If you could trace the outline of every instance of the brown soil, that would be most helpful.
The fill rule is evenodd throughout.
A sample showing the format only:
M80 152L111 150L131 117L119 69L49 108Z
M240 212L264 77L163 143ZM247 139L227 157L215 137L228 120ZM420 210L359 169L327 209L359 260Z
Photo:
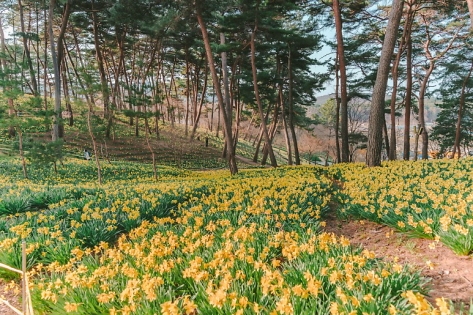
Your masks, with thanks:
M389 227L368 221L358 220L341 220L331 215L326 221L325 231L346 236L354 246L359 245L368 250L375 252L376 257L389 261L397 260L399 263L408 264L421 271L422 275L429 280L430 291L428 300L435 305L435 299L439 297L450 299L456 306L460 307L462 303L468 308L473 298L473 256L459 256L441 243L431 240L412 238L404 234L395 231ZM428 246L435 242L434 250Z
M194 140L190 140L180 133L166 129L160 130L160 137L157 141L155 134L150 136L150 144L155 152L155 158L159 164L169 164L179 166L187 161L200 160L216 160L221 159L222 151L218 148L219 144L215 144L210 140L207 147L203 136L197 136ZM98 152L101 157L107 157L113 160L123 160L150 163L152 159L145 137L122 136L103 141L97 141L97 148ZM92 142L87 134L80 132L70 132L65 135L65 144L68 149L76 152L76 156L82 158L83 150L86 148L92 151Z
M20 294L16 294L10 290L6 291L7 285L6 281L0 278L0 298L1 298L7 301L13 306L21 311L20 298L21 292ZM18 315L6 305L0 302L0 314L3 315Z

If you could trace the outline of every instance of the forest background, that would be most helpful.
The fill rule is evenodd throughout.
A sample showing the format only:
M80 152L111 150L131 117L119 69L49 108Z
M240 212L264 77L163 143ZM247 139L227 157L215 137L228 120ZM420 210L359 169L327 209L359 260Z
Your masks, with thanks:
M24 136L38 139L38 133L27 132L34 125L42 125L42 145L26 148L32 152L51 152L50 160L61 155L65 125L75 126L88 134L93 152L98 156L97 142L116 137L114 126L128 123L139 137L142 126L154 161L155 150L151 144L152 138L159 139L162 126L181 129L187 138L224 134L223 154L233 175L238 171L235 155L239 142L250 140L254 151L253 160L274 166L283 163L300 165L302 159L326 164L362 160L371 166L379 165L382 159L409 159L463 156L469 154L472 138L471 110L473 61L468 14L469 1L429 1L425 0L387 1L129 1L18 1L1 2L0 45L3 126L11 139L15 137L21 156L25 145ZM315 97L329 85L334 86L334 93L328 97ZM284 158L278 161L273 148L276 143ZM334 29L335 38L326 34Z

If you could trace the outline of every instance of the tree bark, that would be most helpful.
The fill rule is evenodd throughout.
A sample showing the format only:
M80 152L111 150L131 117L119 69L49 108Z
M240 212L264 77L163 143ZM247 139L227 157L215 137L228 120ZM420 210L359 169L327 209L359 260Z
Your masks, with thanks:
M5 37L2 22L1 15L0 18L0 43L1 47L0 49L1 53L0 60L0 65L5 73L7 73L8 68L7 63L5 58L6 54L6 48ZM8 112L9 116L11 116L15 115L14 105L13 100L10 96L7 100L8 106ZM14 126L9 126L9 137L14 137L15 135L15 130ZM4 91L9 90L5 87L3 87L3 93Z
M23 140L23 136L21 128L18 128L18 132L19 144L19 151L22 162L22 165L23 173L26 180L28 177L26 162L25 155L24 157Z
M288 128L286 119L286 112L284 103L283 90L283 86L282 81L279 85L278 101L281 108L282 114L281 112L282 118L284 135L286 146L288 162L288 166L293 164L292 154L292 150L289 136L288 132Z
M28 44L24 22L23 5L21 1L22 0L18 0L19 9L20 17L21 32L23 33L23 42L24 50L30 74L32 87L32 92L36 97L38 94L38 87L32 61Z
M273 141L275 134L277 130L278 121L279 113L279 104L274 105L273 117L273 121L269 131L270 139L271 143ZM265 145L263 148L263 153L261 165L265 165L267 160L268 154L269 154L268 147Z
M62 136L60 131L62 123L61 104L61 82L60 75L58 58L56 50L53 32L52 24L53 20L54 8L56 5L56 0L50 0L49 11L49 15L48 26L50 41L50 48L53 65L54 79L54 85L55 95L54 93L55 101L54 112L55 112L53 125L52 136L52 141L55 141L61 138Z
M109 97L110 95L105 71L102 51L100 45L99 38L98 23L97 18L96 11L94 7L95 2L96 1L92 0L92 18L93 28L94 44L96 55L96 59L99 72L100 82L104 112L104 117L107 122L107 127L105 133L106 138L110 138L111 128L113 119L113 115L112 111L110 107L110 102Z
M421 138L422 136L422 159L427 159L428 149L428 134L426 130L425 115L425 96L429 79L434 69L435 65L435 61L431 59L430 64L422 81L419 90L419 98L418 102L419 110L419 122L422 129Z
M291 60L292 56L291 51L291 47L292 46L288 45L288 74L289 80L288 78L289 83L288 90L288 98L289 122L289 126L291 133L292 140L294 153L294 161L295 165L300 165L300 156L298 146L297 138L295 130L294 117L293 91L293 83L292 62Z
M399 71L399 67L401 60L402 54L404 53L406 46L406 42L408 42L410 37L411 27L413 15L412 14L412 7L413 6L409 5L405 20L403 33L394 64L392 70L392 74L393 88L391 96L390 106L391 124L391 135L389 147L389 151L388 156L389 160L397 160L397 155L396 148L397 150L396 127L396 100L397 96Z
M383 125L384 143L385 143L386 155L387 156L389 157L390 151L390 143L388 135L387 124L385 117L384 115Z
M227 54L226 51L222 51L221 55L222 69L222 83L224 88L223 93L224 91L224 99L226 111L226 113L228 117L232 117L232 109L230 97L229 79L228 75ZM220 44L223 45L225 44L225 35L222 33L220 33Z
M412 99L412 86L413 82L412 63L412 43L411 34L409 34L407 45L406 60L406 78L407 76L406 85L405 107L404 122L404 146L403 159L407 161L410 159L410 122Z
M335 129L335 133L336 155L336 162L339 163L341 162L341 153L340 148L339 133L340 127L339 129L340 121L340 107L341 103L339 95L340 77L339 78L338 51L335 60L335 71L336 81L335 94L336 106Z
M195 114L193 126L191 133L190 139L194 139L196 131L200 118L204 101L205 101L206 95L207 86L208 82L208 72L206 68L205 73L205 75L204 84L200 101L198 107L197 113Z
M251 60L253 80L254 91L257 104L264 138L266 143L266 147L268 151L270 159L271 166L277 167L277 162L273 150L270 137L268 131L263 111L262 104L259 93L257 78L256 60L255 45L255 40L257 25L255 27L251 34L250 44L251 50Z
M70 1L66 2L62 18L61 27L57 42L57 51L56 48L52 26L54 14L54 9L56 5L56 0L50 0L48 23L48 28L49 32L51 56L53 64L54 74L54 94L55 100L54 111L55 113L52 134L52 140L55 141L64 137L64 128L62 120L61 99L61 75L60 71L61 67L61 63L64 57L64 51L63 42L69 17L70 13Z
M348 106L347 83L347 78L344 48L343 36L342 19L340 7L338 0L333 0L332 8L333 8L335 22L337 43L337 49L338 63L340 74L340 96L341 104L340 102L341 119L340 123L341 139L341 162L349 162L349 152L348 129Z
M368 135L367 161L366 162L367 166L373 167L381 165L382 135L382 130L385 102L385 97L391 59L396 42L398 30L402 14L404 0L393 0L393 4L391 10L387 27L379 64L376 81L373 90L373 96L370 113Z
M470 68L468 74L463 81L459 103L458 116L456 126L455 139L452 158L456 157L455 156L455 152L459 153L458 154L457 157L458 159L461 155L460 149L461 131L461 121L463 116L463 112L465 107L465 95L467 84L470 79L473 69L473 61L470 66Z
M232 127L232 117L228 115L225 107L225 103L223 97L220 84L215 65L213 55L211 48L210 41L205 23L202 16L200 4L197 0L196 3L196 14L199 26L200 26L204 43L209 69L211 73L215 91L217 95L218 103L221 112L222 112L225 137L227 139L226 143L227 147L227 158L229 166L230 174L235 175L238 171L236 162L235 151L233 150Z

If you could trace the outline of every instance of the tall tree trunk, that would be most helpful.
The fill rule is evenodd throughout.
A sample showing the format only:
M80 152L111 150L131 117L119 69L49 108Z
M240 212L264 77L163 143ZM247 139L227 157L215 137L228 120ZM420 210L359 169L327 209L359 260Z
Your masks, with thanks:
M382 118L384 118L383 123L383 128L384 140L386 152L386 156L388 156L389 158L390 150L390 143L388 135L387 124L385 117Z
M341 104L340 102L341 119L340 123L341 127L341 138L342 142L341 151L341 162L349 162L349 153L348 130L348 106L347 83L346 65L345 60L343 37L342 20L341 12L339 2L338 0L333 0L332 8L333 8L335 22L337 43L337 50L338 62L340 74L340 90Z
M256 144L255 151L253 158L253 162L257 162L260 149L263 138L263 129L261 124L260 124L258 133L253 143L253 146L255 146ZM268 118L270 113L270 107L268 107L265 115L264 119L266 122Z
M92 104L89 104L88 108L87 117L87 123L89 135L92 142L95 160L97 168L98 184L101 185L102 183L102 178L100 161L98 155L98 151L95 136L93 132L93 128L91 119L92 113L93 107L92 109Z
M18 0L19 9L20 17L21 32L22 32L24 51L30 74L30 77L32 89L32 93L36 96L38 95L38 87L31 57L28 43L28 39L26 33L24 22L23 5L21 1L22 0Z
M55 84L54 85L55 93L54 120L52 134L52 140L55 141L61 138L61 134L60 130L62 125L61 104L61 86L59 66L58 58L55 45L53 30L52 26L54 13L54 8L56 5L56 0L50 0L49 9L49 15L48 26L50 42L51 57L52 57L54 77Z
M340 84L339 69L338 60L339 62L338 54L338 50L336 55L335 62L335 71L336 79L335 84L336 82L335 93L336 107L335 128L334 126L335 131L335 135L336 155L337 163L341 163L341 153L340 146L339 135L340 127L339 129L340 121L340 111L341 103L339 95L339 88Z
M155 153L151 145L150 140L149 134L148 132L149 126L147 114L147 106L144 106L145 120L145 132L144 132L146 140L147 146L151 154L152 158L153 172L155 182L156 181L158 181L158 175L156 161Z
M389 160L396 160L397 156L396 131L396 103L398 86L398 82L399 66L401 61L401 57L405 49L406 38L409 36L410 30L410 25L411 7L410 5L405 22L403 34L398 49L392 70L392 75L393 89L391 94L390 107L391 129L391 136L390 140L388 156Z
M279 82L278 101L279 105L281 108L282 114L281 112L282 118L284 135L286 146L288 162L288 166L293 164L292 154L292 150L289 136L288 132L288 128L286 118L286 113L283 94L283 86L282 81L280 84Z
M258 106L258 110L260 118L264 137L271 162L271 166L277 167L277 161L276 161L268 131L263 111L262 103L260 97L257 77L256 60L255 41L255 37L257 29L257 24L251 34L250 44L251 50L251 59L253 82L254 90L256 101Z
M435 67L435 61L431 59L430 64L422 81L419 90L419 97L418 101L419 111L419 122L422 129L421 135L422 141L422 159L428 159L428 134L426 129L425 116L425 96L428 84L429 79Z
M50 43L51 57L53 62L54 76L55 103L54 110L55 112L52 135L52 140L55 141L64 136L64 126L62 121L61 98L61 75L60 71L62 62L64 57L64 51L63 42L65 34L70 13L70 1L66 2L64 7L60 32L57 41L57 52L53 34L52 24L54 15L54 9L56 5L56 0L50 0L48 24Z
M226 111L225 104L222 93L216 69L212 52L209 38L206 26L201 13L200 3L196 0L196 14L199 25L201 30L210 71L211 73L215 91L217 95L220 110L223 114L223 119L225 138L227 139L226 143L227 147L227 158L231 175L237 174L238 170L236 162L235 151L233 150L232 127L232 117L228 115Z
M204 84L203 88L202 93L197 112L194 118L193 128L192 129L190 139L194 139L196 131L200 118L202 110L203 104L206 98L206 93L208 81L208 72L206 67L205 74Z
M104 110L104 117L107 121L107 125L105 133L106 138L110 139L111 130L113 119L113 112L111 108L110 109L109 91L107 79L105 71L104 64L103 56L100 44L99 37L98 23L96 11L94 5L96 1L92 0L92 18L93 30L95 54L99 73L103 104Z
M45 27L48 31L44 33L44 49L43 53L44 57L43 66L43 85L44 89L43 93L44 103L44 110L48 112L48 95L49 79L48 62L48 55L47 51L48 49L49 26L49 22L47 6L44 6L43 14L44 16L44 23ZM47 125L45 130L49 130L49 125Z
M418 145L419 137L423 130L423 128L419 126L415 127L414 128L414 155L413 160L416 161L417 161L418 157Z
M186 51L186 102L185 121L185 135L187 138L188 134L189 123L190 103L190 73L189 66L190 68L188 57L189 53L187 49Z
M410 159L410 126L411 122L410 122L412 99L412 86L413 82L412 63L412 43L411 34L409 33L407 45L406 60L406 78L407 76L406 85L405 107L404 122L404 146L403 159L407 161Z
M4 73L7 73L8 68L7 63L5 58L6 54L6 49L5 36L2 23L2 19L0 15L0 45L1 45L0 49L1 53L0 58L0 66L1 66ZM11 116L15 115L14 105L13 100L10 96L7 100L8 106L8 112L9 116ZM8 133L10 137L14 137L15 135L15 130L14 126L10 126L9 128L9 132ZM9 89L4 86L3 88L3 92L7 91Z
M253 158L253 162L257 163L262 140L263 138L263 130L261 124L260 127L257 137L255 139L253 146L257 145L256 146L255 151Z
M465 106L465 98L466 88L469 81L470 80L473 69L473 61L470 66L470 68L468 74L463 81L462 86L459 104L458 115L456 126L455 139L452 158L456 157L455 156L456 151L458 153L457 158L460 158L461 154L460 150L461 130L461 123Z
M69 126L73 126L73 122L74 122L73 118L73 114L70 97L69 92L69 86L68 82L70 82L71 81L67 79L67 63L63 61L62 66L62 72L61 70L62 75L62 79L64 95L65 100L66 104L66 110L68 111L69 115Z
M117 31L116 30L117 34L116 33L118 47L119 49L119 56L118 65L117 65L115 74L113 90L112 91L112 104L117 108L118 101L117 99L119 95L120 89L120 75L123 68L123 72L125 72L125 51L124 44L125 46L126 31L122 29L120 34L118 30Z
M392 55L395 47L398 31L403 9L404 0L393 0L393 4L389 15L389 19L378 68L376 81L373 90L373 95L370 113L369 123L368 138L367 158L366 165L372 167L381 165L382 135L382 128L384 117L385 97Z
M279 111L279 104L277 104L274 106L273 117L273 121L269 131L270 139L271 143L273 141L275 134L277 130L278 121ZM265 165L266 163L269 152L267 147L266 145L263 149L263 153L261 165Z
M239 70L237 72L236 68L240 58L238 58L235 62L233 67L232 74L232 86L230 90L236 92L236 98L232 93L232 100L236 100L236 109L234 135L234 142L233 144L235 152L238 142L240 129L240 125L243 107L243 103L241 102L239 85L239 80L235 77L241 74ZM235 84L235 78L236 82Z
M294 152L294 159L295 165L300 165L300 156L298 146L297 138L295 130L294 115L293 92L293 84L294 82L292 68L292 64L291 57L292 59L291 47L292 46L288 45L288 79L289 83L288 90L288 100L289 106L288 104L289 116L289 126L291 133L292 140Z
M226 115L232 119L231 117L233 117L232 113L232 109L230 97L230 96L229 80L228 75L227 54L225 50L221 52L222 72L222 82L224 89L223 88L225 106L226 110ZM225 35L222 33L220 33L220 43L221 45L225 45Z
M26 180L28 177L26 162L25 155L24 157L23 140L23 136L21 128L17 128L18 137L19 141L19 151L22 162L22 165L23 173Z

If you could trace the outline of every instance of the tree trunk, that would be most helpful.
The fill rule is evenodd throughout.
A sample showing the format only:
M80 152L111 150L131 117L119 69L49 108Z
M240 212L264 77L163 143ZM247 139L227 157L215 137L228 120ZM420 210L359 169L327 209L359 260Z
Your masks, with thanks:
M281 82L279 85L279 94L278 101L279 101L282 113L282 118L284 135L285 139L287 154L288 161L288 165L292 165L293 163L292 154L292 150L288 132L288 128L286 120L286 112L284 104L283 91L283 86Z
M414 147L414 155L413 160L416 161L417 161L418 157L418 143L420 134L423 132L423 128L419 126L418 127L414 127L414 137L415 135L414 142L415 140Z
M186 98L186 102L185 121L185 134L186 138L188 135L189 121L189 117L190 107L189 109L190 103L190 77L189 62L188 57L189 53L187 49L186 52Z
M340 146L339 135L340 127L339 129L340 121L340 111L341 103L339 95L340 78L339 76L338 55L338 51L335 60L335 68L336 82L335 93L336 105L335 130L335 135L336 155L337 163L341 163L341 153Z
M89 135L91 139L93 147L94 154L95 160L97 167L98 184L101 185L102 183L101 167L100 162L98 157L98 153L96 141L95 136L93 132L92 121L91 122L92 108L92 104L89 104L88 108L87 117L87 123Z
M36 76L34 71L29 48L28 41L25 28L24 21L23 6L21 0L18 0L20 19L21 31L23 34L23 41L24 51L30 74L30 75L32 90L33 95L37 96L38 94L38 87L36 79Z
M149 127L147 113L147 106L144 106L145 118L145 135L147 146L150 152L152 157L153 173L155 181L158 181L158 177L157 168L156 162L155 153L152 147L151 146L150 139L148 131Z
M425 96L430 76L434 69L435 65L435 61L431 59L430 65L421 83L419 90L419 97L418 101L419 111L419 122L422 129L421 137L422 139L422 159L427 159L428 149L428 134L426 129L425 116Z
M90 83L86 79L83 85L81 82L83 82L77 70L77 69L72 60L72 58L69 53L69 59L73 68L75 74L82 89L86 91L85 93L85 97L87 102L89 106L92 106L95 102L95 100L92 92L90 92L92 89ZM74 30L74 28L71 28L71 32L73 36L74 40L75 47L76 53L77 51L78 60L82 69L86 69L83 61L79 43L78 40L77 35Z
M224 100L226 112L226 114L231 120L233 116L232 113L232 109L230 97L229 81L228 74L227 55L226 51L222 51L221 53L222 71L222 83L224 88L223 93L224 91ZM225 44L225 35L222 33L220 33L220 44L223 45Z
M70 82L71 81L67 79L67 69L65 61L62 65L62 72L61 70L62 75L62 79L64 95L65 100L66 104L66 110L68 111L69 115L69 126L73 126L73 122L74 122L73 118L74 116L73 115L70 97L69 92L69 86L68 82Z
M461 121L463 116L463 112L465 107L465 97L466 89L468 82L470 79L473 69L473 62L471 63L468 74L463 81L462 86L459 104L457 123L456 124L455 141L453 149L453 153L452 158L454 158L456 152L458 153L457 158L460 158L461 154L460 150L461 130Z
M99 72L100 82L104 112L104 117L107 121L107 125L105 133L106 138L110 138L111 129L113 120L113 113L110 107L109 92L108 84L105 71L102 51L100 45L99 38L98 23L97 18L96 11L94 7L95 2L96 1L92 0L92 16L93 30L95 54L98 68Z
M257 28L256 24L255 27L251 34L250 44L251 48L251 60L253 81L254 91L256 100L258 107L259 116L260 116L263 133L270 159L272 167L277 167L277 161L276 161L268 131L263 111L262 104L259 93L257 78L256 60L255 43L255 37Z
M257 145L256 146L255 152L253 158L253 162L257 163L262 140L263 138L263 129L261 124L260 124L258 133L253 143L253 146ZM267 110L264 120L267 121L270 111L270 107L268 107Z
M393 0L393 4L389 16L389 21L386 29L386 33L381 54L375 85L373 89L373 95L370 113L369 123L368 138L367 158L366 165L372 167L381 165L382 135L382 127L384 118L385 97L391 59L396 42L398 30L402 14L404 0Z
M388 156L389 158L390 150L390 143L388 135L387 124L385 117L382 118L384 118L383 123L383 128L384 140L386 152L386 156Z
M297 140L295 129L294 118L293 92L293 81L292 64L291 57L292 59L291 48L288 44L288 71L289 81L288 92L289 114L289 125L291 133L294 152L294 159L295 165L300 165L300 157Z
M226 111L225 104L222 93L215 65L208 34L205 23L202 16L201 12L200 3L196 2L196 14L199 25L201 30L210 71L212 76L212 80L214 85L215 91L217 95L219 107L223 115L223 119L225 138L227 139L226 143L228 150L227 154L227 158L229 166L230 174L235 175L238 171L236 162L235 151L233 150L232 127L232 117L228 115Z
M56 0L50 0L49 10L48 31L49 29L50 45L51 55L53 64L55 85L54 83L55 95L55 101L54 112L55 112L53 125L52 136L52 141L56 141L62 137L60 130L62 125L61 104L61 83L58 58L56 50L53 31L52 24L53 20L54 8L56 5Z
M208 82L208 72L206 67L205 71L205 75L204 84L201 97L196 115L195 114L193 126L191 133L190 139L194 139L196 131L200 118L204 101L205 101L206 95L207 86Z
M333 0L332 8L333 8L335 22L337 43L337 50L338 62L340 74L340 93L341 101L340 105L341 115L341 119L340 123L341 127L341 138L342 142L341 151L341 162L349 162L349 153L348 130L348 106L347 83L346 65L345 60L344 49L342 23L342 19L340 7L338 0Z
M7 63L5 58L6 54L6 48L5 37L2 22L1 15L0 17L0 43L1 47L0 49L1 53L0 58L0 65L2 68L4 73L7 73L8 71ZM13 100L10 96L7 100L8 106L8 112L9 116L11 116L15 115L14 105ZM12 125L11 127L10 125L8 135L9 133L9 137L14 137L15 135L15 129ZM3 92L7 91L9 89L4 86L3 88Z
M263 130L261 125L260 124L260 129L256 138L255 139L253 146L256 145L255 152L253 158L253 162L257 163L258 159L258 157L262 140L263 136Z
M398 49L392 70L392 75L393 89L391 94L390 107L391 129L391 135L388 153L389 160L397 160L397 154L396 150L397 146L396 141L396 102L398 86L398 82L399 66L401 61L401 57L405 49L405 44L409 31L409 18L406 18L403 34ZM410 16L410 12L408 12L408 17Z
M277 130L278 119L279 113L279 104L277 104L274 106L273 117L273 121L269 131L270 139L271 143L273 141L275 134ZM269 152L267 147L265 144L265 147L263 149L263 153L261 165L265 165L266 163Z
M55 101L54 112L55 112L53 125L52 140L55 141L64 136L64 128L62 120L61 99L61 76L60 69L64 54L63 42L70 13L70 5L69 1L66 2L62 18L61 27L57 42L57 52L56 48L52 26L52 23L54 15L54 9L56 5L56 0L50 0L48 23L48 28L49 32L51 56L53 64L54 74L54 86L55 94L54 92Z
M28 177L27 171L26 160L24 155L23 144L23 136L22 131L19 127L18 129L18 133L19 143L19 151L22 162L23 173L26 180Z
M412 43L411 34L409 33L407 45L406 60L406 78L407 76L406 85L405 107L404 122L404 146L403 159L407 161L410 159L410 126L411 122L410 122L412 99L412 86L413 82L412 63Z

